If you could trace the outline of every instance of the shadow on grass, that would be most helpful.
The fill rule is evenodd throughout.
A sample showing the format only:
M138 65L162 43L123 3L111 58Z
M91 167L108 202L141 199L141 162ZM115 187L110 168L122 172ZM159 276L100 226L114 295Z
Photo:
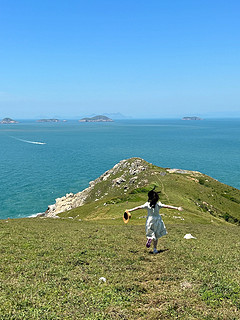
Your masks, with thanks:
M162 250L158 250L157 254L156 252L155 255L158 254L162 253L169 250L170 249L160 249ZM153 255L154 254L153 251L151 251L148 253Z

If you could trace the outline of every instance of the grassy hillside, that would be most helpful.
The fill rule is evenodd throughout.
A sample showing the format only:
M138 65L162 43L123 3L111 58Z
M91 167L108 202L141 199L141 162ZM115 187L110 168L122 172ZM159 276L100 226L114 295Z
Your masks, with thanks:
M93 184L84 206L59 214L60 219L40 218L5 220L0 220L0 235L2 245L0 249L0 319L84 319L88 320L133 319L155 320L166 319L240 320L240 248L239 209L240 191L220 183L211 178L196 172L173 172L147 163L140 159L130 159L104 175ZM159 240L160 253L155 255L145 247L145 211L141 210L134 212L129 224L125 225L122 220L123 211L146 201L148 189L157 184L162 202L184 207L185 211L161 210L169 234ZM185 233L191 233L196 239L184 240ZM105 277L106 282L98 279Z
M21 219L0 222L1 238L0 299L0 319L100 319L210 319L240 319L240 256L239 227L229 224L208 224L188 223L184 221L167 224L168 234L160 240L160 253L155 255L145 247L144 222L140 218L141 224L136 224L134 220L128 226L114 220L82 221L67 219ZM187 240L183 238L186 233L192 233L197 239ZM102 277L106 277L106 282L98 281Z
M221 183L214 179L198 172L179 170L171 170L155 166L139 158L131 158L120 165L114 170L109 172L97 179L87 198L86 204L80 207L59 215L64 216L76 217L80 219L100 219L119 218L119 214L127 208L131 208L147 201L147 193L153 186L157 186L157 191L161 191L160 198L162 203L185 207L184 218L188 222L194 221L195 222L207 223L210 221L217 221L214 218L220 219L240 225L240 190ZM165 209L166 216L171 219L178 214ZM145 213L139 211L138 214L134 214L137 218Z

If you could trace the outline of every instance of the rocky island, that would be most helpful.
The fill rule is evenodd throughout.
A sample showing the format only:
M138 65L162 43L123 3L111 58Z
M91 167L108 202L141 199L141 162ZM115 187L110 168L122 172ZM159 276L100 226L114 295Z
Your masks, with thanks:
M37 122L60 122L60 120L58 119L39 119L41 120L37 120Z
M81 122L113 122L113 120L112 119L107 117L108 116L99 115L97 116L87 118L89 117L82 118L81 120L78 121Z
M3 124L14 124L18 123L18 122L10 118L4 118L0 123Z
M194 116L195 117L183 117L182 120L204 120L202 118Z

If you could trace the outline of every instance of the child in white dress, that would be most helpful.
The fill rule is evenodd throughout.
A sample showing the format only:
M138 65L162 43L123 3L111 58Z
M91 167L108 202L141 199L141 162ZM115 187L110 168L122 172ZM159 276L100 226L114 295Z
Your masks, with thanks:
M151 245L152 239L154 246L153 253L158 253L157 247L158 241L159 238L167 234L167 231L164 223L159 213L159 209L163 208L174 209L181 211L183 210L182 207L176 207L168 205L163 204L159 201L159 197L158 193L154 191L154 189L148 192L148 202L142 205L128 210L130 212L141 209L146 209L148 210L148 214L145 227L147 239L146 247L149 248Z

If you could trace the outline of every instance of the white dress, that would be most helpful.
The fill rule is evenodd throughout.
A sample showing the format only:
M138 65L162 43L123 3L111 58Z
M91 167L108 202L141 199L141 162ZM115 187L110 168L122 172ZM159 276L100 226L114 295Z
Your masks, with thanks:
M160 209L165 206L159 200L153 209L152 207L151 209L149 201L147 202L139 207L139 208L148 210L148 214L145 227L146 233L147 238L152 238L150 239L156 240L161 237L167 234L167 231L164 223L160 214L159 213L159 209Z

